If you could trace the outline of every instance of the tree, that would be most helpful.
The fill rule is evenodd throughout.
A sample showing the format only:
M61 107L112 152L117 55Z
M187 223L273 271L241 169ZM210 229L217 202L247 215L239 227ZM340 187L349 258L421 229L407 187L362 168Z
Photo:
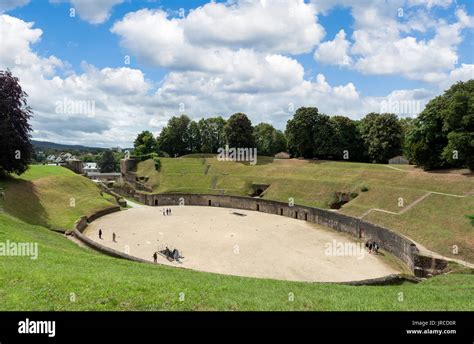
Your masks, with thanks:
M314 132L318 116L318 109L315 107L302 107L297 110L292 119L288 120L285 133L288 141L288 148L291 154L298 157L312 158L314 154Z
M405 118L401 118L400 117L399 122L402 128L402 152L404 156L408 157L409 155L408 148L406 145L407 139L406 139L409 132L413 129L415 124L415 119L413 118L407 117Z
M361 122L362 137L365 143L370 160L375 163L387 163L389 159L402 153L402 127L396 115L386 113L382 114L374 113L370 113L363 118Z
M201 153L217 153L217 150L225 145L225 134L224 129L227 122L221 117L212 117L214 118L201 119L198 123L201 139Z
M191 121L189 124L187 131L186 140L187 138L187 152L190 153L197 153L201 152L201 148L202 144L201 135L199 125L195 121Z
M451 165L457 167L467 167L472 170L474 170L474 132L464 132L452 131L447 135L448 143L444 149L442 154L442 158Z
M103 173L108 173L113 172L116 170L117 164L113 153L111 150L107 150L102 153L100 157L99 162L100 171Z
M10 71L0 71L0 177L11 173L22 174L27 170L33 149L30 139L32 129L28 121L31 117L32 113L31 109L27 104L27 94L22 89L17 78L12 75Z
M302 107L297 110L292 119L288 120L285 134L288 141L288 147L292 155L307 158L333 158L337 153L335 149L335 135L334 128L329 116L319 113L317 107Z
M286 152L287 150L287 140L285 135L281 130L277 130L275 131L274 140L274 154L276 154L280 152Z
M330 119L330 117L324 114L316 114L315 121L313 129L313 157L316 157L320 159L332 159L339 155L339 153L337 150L337 141L335 129L333 123Z
M167 126L163 128L158 138L157 138L159 149L166 152L171 156L179 156L187 154L189 151L189 134L188 129L191 121L189 117L185 115L178 116L180 117L173 116L168 122Z
M143 155L147 155L153 153L157 153L158 151L158 147L157 142L154 137L152 133L149 131L144 131L139 134L134 142L134 154L138 156Z
M281 131L276 130L272 125L265 123L260 123L254 127L254 141L255 141L258 153L260 155L272 156L279 152L286 150L286 139L284 135Z
M415 120L413 125L407 133L405 141L405 145L408 156L414 163L426 170L452 166L474 168L474 79L466 82L458 82L452 86L441 95L431 100Z
M337 159L346 159L352 161L366 161L366 148L358 127L357 122L343 116L334 116L330 118L333 128L334 136L334 154Z
M253 130L251 122L245 114L241 113L235 113L228 120L224 130L227 142L230 147L237 148L251 148L255 147L255 144L253 134Z

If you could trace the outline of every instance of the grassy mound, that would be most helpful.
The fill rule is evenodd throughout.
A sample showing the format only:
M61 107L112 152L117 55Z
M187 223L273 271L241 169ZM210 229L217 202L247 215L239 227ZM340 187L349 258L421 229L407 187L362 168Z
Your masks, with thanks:
M162 266L147 265L108 257L78 246L61 235L40 226L31 225L5 214L0 214L0 241L35 242L39 245L39 258L33 261L28 257L0 257L0 310L360 310L473 310L474 302L471 296L474 291L474 275L464 274L453 274L436 277L416 285L409 283L393 286L378 287L289 282L218 275ZM184 301L180 301L180 293L184 293Z
M25 175L0 182L0 186L7 189L2 205L8 212L0 212L0 242L33 242L39 245L38 259L33 260L29 257L0 256L0 310L473 310L474 275L454 273L433 278L416 285L409 283L392 286L356 286L278 281L218 275L163 266L148 265L112 258L79 246L47 228L70 227L79 216L111 205L92 182L63 168L44 166L33 166ZM241 164L227 163L228 167L203 159L164 159L165 172L153 176L161 183L159 188L172 190L189 188L208 192L210 185L230 187L224 191L243 192L250 182L258 178L271 180L283 190L284 175L291 172L284 164L277 168L270 162L252 167ZM302 177L303 172L296 169L290 183L307 183L309 188L312 182ZM313 172L318 186L325 185L323 179L331 180L331 175ZM248 168L273 168L273 174L259 175ZM368 194L379 185L363 178L364 183L369 186ZM369 165L363 173L369 174L371 169L380 172L376 166ZM351 185L346 181L333 181L334 185ZM76 200L76 207L70 207L70 197ZM138 169L146 169L146 161ZM206 184L207 178L211 178L210 184ZM440 205L433 204L431 210ZM315 197L308 191L308 197Z
M3 209L8 213L30 224L36 224L53 229L65 231L72 229L73 224L80 216L89 214L94 211L106 208L114 205L110 197L101 196L99 188L87 178L80 176L65 168L56 166L49 166L33 165L25 174L20 177L7 179L0 182L5 190L3 202Z
M328 208L335 192L351 193L356 192L360 195L343 206L339 211L355 217L361 216L372 208L376 208L397 213L429 192L447 193L466 196L462 198L436 194L430 195L412 208L398 215L376 212L367 215L366 220L397 230L417 241L428 248L448 256L474 262L474 228L465 216L471 213L474 208L474 179L472 174L450 173L446 171L434 173L420 171L412 166L391 166L387 165L331 161L281 160L265 157L259 157L257 165L252 166L247 163L217 161L216 157L195 157L191 156L184 158L161 158L162 166L160 172L155 171L152 160L139 163L137 170L137 175L149 177L147 185L157 192L181 192L244 195L252 194L251 183L271 184L263 198L287 202L292 197L297 204ZM453 245L458 246L458 254L453 253Z

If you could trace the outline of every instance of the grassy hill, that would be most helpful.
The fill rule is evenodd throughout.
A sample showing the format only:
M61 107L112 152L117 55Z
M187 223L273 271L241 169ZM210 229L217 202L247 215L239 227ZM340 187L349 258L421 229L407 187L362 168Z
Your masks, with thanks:
M358 193L357 197L342 207L339 211L349 215L360 217L373 208L401 214L390 214L374 211L365 216L366 220L397 230L432 250L448 256L474 262L474 228L465 216L474 212L474 175L465 171L455 172L446 171L433 173L421 171L411 166L400 166L346 162L295 160L277 160L267 157L260 157L256 166L243 163L218 161L215 157L203 156L188 156L180 159L162 158L162 167L159 173L155 171L153 161L149 160L138 164L137 175L149 177L147 185L157 192L181 192L250 195L252 183L262 183L271 185L262 198L287 202L289 198L293 198L297 204L328 208L335 192ZM453 194L463 197L457 197L433 193L405 212L405 208L430 192ZM453 254L453 245L458 246L458 254ZM404 206L399 206L401 198Z
M289 282L218 275L157 265L150 265L112 258L75 244L64 236L45 227L69 226L79 213L88 213L99 207L110 206L109 202L101 197L95 185L90 181L59 167L34 166L20 178L0 182L1 186L6 188L6 198L3 204L9 213L0 211L0 242L33 242L39 245L38 259L32 260L28 257L0 257L0 310L355 310L473 310L474 274L453 273L433 278L418 284L405 283L392 286L353 286L324 283ZM77 196L76 209L70 209L68 201L70 195ZM197 166L188 166L188 171L197 170ZM179 300L180 293L185 293L184 301ZM176 164L174 173L182 173ZM294 295L294 301L289 301L290 292ZM180 160L164 162L180 164Z
M80 176L65 168L57 166L33 165L27 172L20 177L12 178L5 180L0 180L0 187L6 188L2 203L3 209L8 213L28 223L40 225L49 228L64 231L70 230L77 219L94 211L106 208L114 205L107 196L101 196L99 188L87 178Z
M39 243L39 255L37 261L26 257L0 257L0 310L237 310L451 310L472 310L474 306L472 295L474 291L474 275L454 274L439 276L415 285L410 283L392 286L350 286L325 283L301 283L236 277L205 273L163 266L154 266L112 258L78 246L61 235L43 227L27 224L7 214L0 214L0 241L35 242ZM289 293L293 293L295 301L289 301ZM179 300L180 293L185 293L184 301ZM398 301L402 294L404 301Z

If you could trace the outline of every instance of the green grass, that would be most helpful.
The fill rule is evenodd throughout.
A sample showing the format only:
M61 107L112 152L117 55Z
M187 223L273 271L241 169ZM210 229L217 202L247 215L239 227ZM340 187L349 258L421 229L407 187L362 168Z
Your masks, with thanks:
M392 228L406 235L416 241L439 253L450 257L463 259L474 263L474 228L464 216L473 209L472 199L467 198L457 199L455 203L451 198L447 200L445 196L433 194L426 198L423 202L416 205L411 211L398 215L383 214L378 212L372 212L367 216L367 220L381 224L389 228ZM458 253L454 255L453 246L457 246Z
M30 224L38 224L42 226L63 231L71 230L75 221L82 215L87 215L94 211L106 208L116 204L106 193L102 196L98 187L87 178L80 176L65 168L57 166L32 165L24 175L3 180L2 184L5 189L5 194L2 203L3 209L8 213Z
M39 243L39 256L36 261L26 257L0 257L0 310L292 310L473 310L474 275L464 274L453 274L436 277L418 284L406 283L394 286L349 286L345 285L289 282L218 275L168 267L142 264L108 257L78 246L61 235L50 231L43 227L27 224L6 214L0 214L0 241L35 242ZM183 302L179 301L180 292L186 296ZM289 301L289 293L293 293L295 301ZM402 294L403 301L398 300Z
M371 213L366 219L370 221L399 231L411 237L428 248L448 256L474 262L474 228L466 217L474 208L474 179L472 174L467 174L438 172L434 173L424 172L411 166L395 166L403 171L396 170L385 165L347 162L295 160L277 160L267 157L259 157L257 165L253 166L243 163L218 161L215 157L210 156L191 155L184 158L162 158L162 168L160 172L155 172L152 160L141 162L138 166L136 174L149 177L148 186L161 193L170 192L210 193L214 194L251 195L251 183L271 184L263 198L287 202L292 197L296 204L328 208L334 192L356 192L360 195L344 206L340 212L357 217L374 207L393 212L400 212L403 208L398 205L401 198L405 207L430 191L461 195L471 195L464 198L457 198L439 195L432 195L401 216L378 213ZM459 253L455 255L452 251L453 244L459 246ZM368 187L368 192L361 192L361 187ZM439 200L435 205L433 199Z
M39 256L36 261L26 257L0 257L0 310L277 310L474 310L474 274L468 270L435 277L418 284L406 283L392 286L353 286L323 283L305 283L234 277L116 259L79 246L62 235L46 228L71 228L73 222L81 215L112 205L110 197L100 195L99 189L89 180L60 167L32 166L28 172L20 177L0 181L0 186L6 189L2 205L6 212L0 212L0 241L34 242L39 244ZM472 189L472 181L466 177L455 176L443 181L443 175L407 176L379 165L344 163L331 163L261 159L257 166L232 163L221 163L210 157L188 158L182 159L163 159L163 169L158 175L148 161L139 165L138 173L149 173L159 191L225 192L235 194L247 194L252 182L272 184L265 197L283 200L293 196L297 203L324 206L326 197L333 191L351 191L366 185L370 190L348 204L356 214L374 205L381 208L393 209L392 198L402 194L410 200L416 198L426 187L454 193ZM460 244L460 253L473 248L471 227L464 227L464 223L470 224L464 213L472 213L472 198L446 200L443 196L433 195L402 216L384 216L374 213L369 220L382 222L422 241L426 241L443 252L440 242L450 243L456 238ZM76 202L76 207L70 207L71 196ZM179 301L180 292L185 294L185 301ZM289 293L294 294L294 301L289 301ZM426 218L438 220L431 223Z

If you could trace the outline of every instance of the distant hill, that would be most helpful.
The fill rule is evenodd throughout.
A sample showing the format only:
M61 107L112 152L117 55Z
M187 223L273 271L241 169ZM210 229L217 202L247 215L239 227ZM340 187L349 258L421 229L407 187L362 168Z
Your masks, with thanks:
M92 152L103 151L107 149L108 148L90 147L89 147L81 145L72 145L53 143L54 142L41 141L31 140L32 144L36 149L43 150L52 149L64 151L73 151Z

